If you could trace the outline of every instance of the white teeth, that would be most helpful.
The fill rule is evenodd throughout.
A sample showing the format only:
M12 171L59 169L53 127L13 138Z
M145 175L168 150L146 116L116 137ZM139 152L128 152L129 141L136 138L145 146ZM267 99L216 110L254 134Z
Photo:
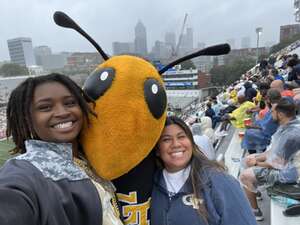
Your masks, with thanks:
M183 156L183 152L181 151L179 152L175 152L171 153L171 156L176 157L178 157Z
M61 123L60 123L54 126L54 128L61 129L68 128L72 126L73 122L69 121L71 122Z

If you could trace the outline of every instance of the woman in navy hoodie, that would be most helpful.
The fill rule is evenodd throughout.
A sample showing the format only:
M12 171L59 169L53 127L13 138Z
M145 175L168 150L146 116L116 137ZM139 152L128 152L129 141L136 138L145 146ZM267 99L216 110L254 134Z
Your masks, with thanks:
M239 182L224 172L224 168L216 162L208 160L205 155L201 152L195 143L191 132L187 125L179 118L172 116L167 118L164 129L156 147L156 153L161 164L161 168L154 177L154 187L152 195L151 210L151 225L182 225L186 224L193 225L200 225L208 224L213 225L217 224L228 225L252 225L257 224L244 193L240 187Z

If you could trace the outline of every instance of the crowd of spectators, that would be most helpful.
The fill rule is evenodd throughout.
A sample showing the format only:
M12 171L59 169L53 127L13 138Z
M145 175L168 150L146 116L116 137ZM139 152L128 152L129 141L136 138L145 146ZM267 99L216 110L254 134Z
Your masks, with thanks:
M299 182L300 166L300 122L296 115L300 114L300 61L297 54L288 55L281 52L261 61L255 68L242 75L241 79L226 88L216 97L210 97L203 103L198 117L188 121L191 126L195 136L199 141L198 145L210 159L215 157L214 149L207 145L207 138L199 138L201 135L209 138L212 145L218 137L227 135L228 123L237 128L243 130L242 135L241 147L247 152L244 160L241 161L242 171L240 177L241 184L244 188L257 220L263 220L263 215L257 203L256 198L260 196L259 188L271 186L277 183L295 183ZM209 124L210 132L205 133L203 127ZM217 123L221 123L221 128L217 131L212 130L219 124ZM293 44L299 47L300 43Z
M236 82L225 90L220 97L224 104L230 105L234 104L237 108L230 113L227 119L235 128L244 128L245 130L241 143L241 147L247 151L247 155L242 162L245 170L241 172L240 179L252 207L257 220L262 220L263 216L256 199L260 194L257 187L267 187L279 183L298 183L300 171L298 167L300 158L296 157L300 149L300 123L296 116L299 112L300 100L300 62L297 54L292 55L283 55L280 67L276 67L273 62L266 60L261 61L254 73L248 72L242 76L240 80ZM244 102L251 102L253 106L249 105L246 110L242 109ZM237 117L233 115L240 110ZM239 99L244 98L243 102Z

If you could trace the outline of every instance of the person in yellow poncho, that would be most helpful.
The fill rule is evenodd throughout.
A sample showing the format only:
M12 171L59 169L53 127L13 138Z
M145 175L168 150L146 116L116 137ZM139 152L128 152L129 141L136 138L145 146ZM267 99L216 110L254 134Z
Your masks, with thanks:
M232 112L233 113L228 114L228 118L233 126L236 128L245 128L244 123L244 119L251 117L251 114L248 114L247 111L248 110L256 106L255 105L253 102L247 101L246 100L244 95L239 95L238 98L238 102L240 105L237 109Z
M217 135L224 136L228 134L226 132L228 123L230 123L236 128L245 128L244 123L244 119L251 117L251 113L247 113L251 108L255 107L255 104L253 102L247 101L246 102L245 94L243 93L239 93L237 99L238 99L239 107L235 109L232 113L228 113L224 115L221 119L223 121L221 126L220 131Z

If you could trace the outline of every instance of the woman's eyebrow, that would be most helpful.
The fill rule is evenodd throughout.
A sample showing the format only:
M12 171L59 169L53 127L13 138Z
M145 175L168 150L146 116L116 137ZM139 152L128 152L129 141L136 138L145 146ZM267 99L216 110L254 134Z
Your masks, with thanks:
M160 136L162 137L160 138L166 137L170 137L172 136L168 134L164 134Z
M48 97L44 98L37 99L34 101L32 102L36 104L37 103L43 102L47 102L51 101L51 98L46 98Z
M45 98L41 97L43 98L37 98L36 101L33 102L35 103L47 101L51 101L53 99L50 97L43 97ZM73 95L66 95L61 97L64 99L71 98L75 98L75 96Z

